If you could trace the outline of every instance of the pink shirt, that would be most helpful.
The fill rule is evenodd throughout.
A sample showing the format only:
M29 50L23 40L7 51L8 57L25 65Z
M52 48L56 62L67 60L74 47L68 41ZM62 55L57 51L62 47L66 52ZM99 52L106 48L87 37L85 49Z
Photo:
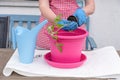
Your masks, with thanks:
M76 1L77 0L49 0L50 7L56 15L62 14L62 18L66 19L68 16L72 15L79 6L78 5ZM38 47L46 49L50 49L50 46L49 39L45 33L44 32L49 25L51 25L51 24L49 21L40 31L38 34L36 44L37 48ZM46 19L41 15L40 22Z

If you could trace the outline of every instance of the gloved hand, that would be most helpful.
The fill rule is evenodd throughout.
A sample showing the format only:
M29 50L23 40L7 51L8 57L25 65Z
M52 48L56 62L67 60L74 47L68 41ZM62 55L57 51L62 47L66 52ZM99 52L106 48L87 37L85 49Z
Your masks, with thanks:
M85 13L83 9L79 8L78 8L73 15L74 16L76 17L78 22L78 26L80 26L85 23L86 23L87 19L86 13Z
M75 21L69 21L65 19L63 19L57 23L64 26L63 27L62 29L66 31L69 31L77 29L78 25Z

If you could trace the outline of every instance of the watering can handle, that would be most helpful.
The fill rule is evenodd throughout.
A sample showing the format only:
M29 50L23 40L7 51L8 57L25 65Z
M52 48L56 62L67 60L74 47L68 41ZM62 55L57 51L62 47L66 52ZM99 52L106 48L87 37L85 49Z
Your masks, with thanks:
M12 27L12 46L15 51L16 48L16 38L15 29L16 28Z

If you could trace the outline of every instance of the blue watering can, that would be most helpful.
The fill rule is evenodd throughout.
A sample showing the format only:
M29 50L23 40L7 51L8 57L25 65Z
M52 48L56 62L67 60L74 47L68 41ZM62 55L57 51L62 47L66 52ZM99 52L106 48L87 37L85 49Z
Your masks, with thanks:
M16 47L16 43L18 48L19 58L20 62L28 64L28 63L32 63L33 61L35 48L36 46L36 39L37 35L40 30L48 21L46 20L42 22L35 27L30 30L21 26L17 26L15 29L13 26L12 31L12 35L13 49L17 48Z

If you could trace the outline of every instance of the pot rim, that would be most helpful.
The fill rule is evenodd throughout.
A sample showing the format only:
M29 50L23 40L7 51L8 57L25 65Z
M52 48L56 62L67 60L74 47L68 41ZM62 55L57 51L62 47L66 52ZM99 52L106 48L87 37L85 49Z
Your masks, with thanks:
M85 32L86 33L74 36L67 36L57 35L59 39L75 39L84 38L88 36L88 31L84 29L80 28L77 28ZM48 35L49 38L50 36L47 31L44 31L45 34Z
M62 35L57 35L59 39L79 39L79 38L85 38L86 36L88 36L88 31L86 31L85 29L82 29L80 28L80 30L84 31L86 33L80 34L80 35L76 35L76 36L62 36ZM79 29L79 28L78 28Z

